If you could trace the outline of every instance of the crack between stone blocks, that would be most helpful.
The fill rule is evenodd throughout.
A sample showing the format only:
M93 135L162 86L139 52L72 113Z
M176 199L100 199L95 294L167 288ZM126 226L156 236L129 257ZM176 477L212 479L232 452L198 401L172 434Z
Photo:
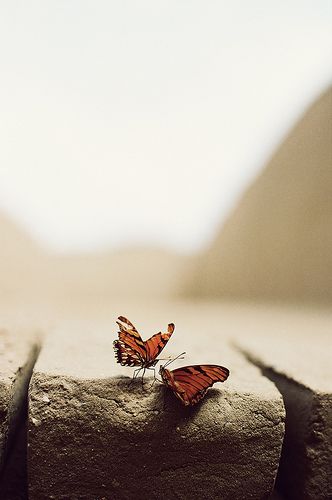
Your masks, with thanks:
M5 423L8 428L8 433L5 439L5 447L3 455L3 461L1 465L0 476L0 484L1 498L11 500L11 488L19 486L11 484L17 479L12 477L15 466L14 461L16 461L15 456L17 449L21 447L20 440L24 441L24 451L25 459L21 466L25 469L20 471L25 483L20 485L22 498L27 498L27 439L28 397L29 387L34 367L37 361L41 348L41 336L36 336L28 353L28 358L26 362L23 366L19 366L14 375Z
M252 364L260 369L263 375L270 380L274 382L273 378L281 378L288 382L297 386L302 390L306 390L313 394L314 394L310 388L284 373L277 371L274 367L263 362L257 357L252 354L249 350L242 348L238 343L233 341L229 344L234 348Z
M323 467L327 468L328 457L324 456L324 449L329 446L325 441L323 452L319 447L323 444L323 430L327 433L327 410L323 405L322 400L328 398L332 399L331 395L325 394L316 394L312 389L283 373L277 371L274 367L269 365L236 343L232 343L233 347L239 352L251 363L260 369L263 375L274 383L283 399L286 412L285 433L276 484L278 490L297 500L308 496L308 488L314 488L314 498L326 498L326 488L320 493L317 489L317 482L312 472L319 457L324 463ZM332 434L330 431L330 442ZM332 495L332 490L328 493Z

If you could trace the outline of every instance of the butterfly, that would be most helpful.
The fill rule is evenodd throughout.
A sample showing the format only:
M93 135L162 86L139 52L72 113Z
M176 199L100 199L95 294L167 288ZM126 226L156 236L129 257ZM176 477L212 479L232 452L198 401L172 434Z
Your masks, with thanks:
M132 323L126 318L119 315L117 323L120 330L118 333L118 339L113 342L116 360L119 363L123 366L135 366L139 367L134 372L134 378L136 378L139 372L143 369L142 382L146 368L154 370L154 367L159 360L157 358L165 346L174 331L175 327L173 323L168 324L168 329L167 333L162 333L160 332L152 336L149 340L143 341L139 333Z
M202 400L206 393L208 388L217 382L223 382L229 377L229 371L227 368L217 365L195 365L182 367L171 371L166 368L167 364L166 362L165 366L161 366L159 372L163 382L166 386L172 389L175 394L185 406L192 406Z

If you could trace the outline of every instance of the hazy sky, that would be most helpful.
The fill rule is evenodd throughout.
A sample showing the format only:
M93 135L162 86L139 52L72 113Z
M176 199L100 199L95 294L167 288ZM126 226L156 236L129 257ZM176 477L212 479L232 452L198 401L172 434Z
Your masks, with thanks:
M328 0L229 1L159 0L96 0L18 0L0 3L0 56L1 60L0 99L0 206L13 215L43 242L58 250L93 249L135 243L152 243L183 251L195 250L206 244L241 192L304 109L332 80L332 2Z

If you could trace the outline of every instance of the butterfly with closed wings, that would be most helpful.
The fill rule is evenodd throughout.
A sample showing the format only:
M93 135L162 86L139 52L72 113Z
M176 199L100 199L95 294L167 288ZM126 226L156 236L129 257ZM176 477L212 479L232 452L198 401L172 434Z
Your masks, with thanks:
M137 377L139 372L143 369L142 380L142 384L145 371L148 369L155 371L154 367L159 360L158 357L170 338L175 328L174 324L171 322L168 326L168 330L165 334L160 332L152 336L149 340L143 341L140 334L131 322L126 318L119 315L117 323L119 327L118 339L113 342L115 354L117 362L123 366L138 367L134 372L133 378Z

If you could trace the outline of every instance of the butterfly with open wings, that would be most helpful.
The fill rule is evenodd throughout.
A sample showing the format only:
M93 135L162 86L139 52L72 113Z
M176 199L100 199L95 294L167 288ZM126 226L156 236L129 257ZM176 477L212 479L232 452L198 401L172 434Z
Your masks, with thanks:
M162 378L163 383L172 390L177 398L186 406L192 406L202 400L206 393L208 388L217 382L223 382L229 377L229 371L227 368L217 365L195 365L182 367L171 371L166 368L167 364L166 362L165 366L161 366L159 372Z
M126 318L119 315L117 323L119 327L118 339L113 342L115 354L117 362L124 366L138 367L134 372L134 378L136 378L139 372L143 369L142 382L146 370L150 369L154 370L154 367L158 361L158 357L170 338L175 328L173 323L168 324L168 329L166 333L159 332L146 341L143 341L140 334L131 322Z

